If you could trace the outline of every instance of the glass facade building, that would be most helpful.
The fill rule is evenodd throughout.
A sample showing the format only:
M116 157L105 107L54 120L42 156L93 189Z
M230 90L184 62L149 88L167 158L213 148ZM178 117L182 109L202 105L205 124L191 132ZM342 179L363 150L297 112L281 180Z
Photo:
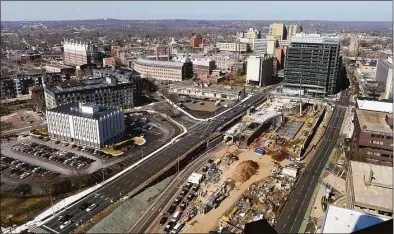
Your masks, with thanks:
M338 90L339 80L341 76L342 59L340 55L340 45L339 38L333 37L322 37L318 34L305 34L301 33L292 38L290 46L287 48L285 69L284 74L284 88L299 89L301 86L301 93L315 96L323 96L335 94Z

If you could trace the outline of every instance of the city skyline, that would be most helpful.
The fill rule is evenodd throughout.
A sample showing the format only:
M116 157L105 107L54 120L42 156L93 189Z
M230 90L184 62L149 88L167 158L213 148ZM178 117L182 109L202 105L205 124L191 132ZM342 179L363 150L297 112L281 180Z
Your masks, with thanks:
M392 2L388 1L370 2L342 2L338 1L328 2L307 2L303 1L297 2L227 2L223 1L213 2L184 2L166 1L158 2L154 1L148 2L95 2L94 5L88 1L69 1L49 2L37 1L33 2L19 1L14 2L8 1L1 1L1 21L46 21L79 20L109 18L124 20L151 20L174 19L203 20L279 20L277 21L302 20L341 21L392 21ZM270 9L280 9L280 11L274 11ZM190 12L188 9L194 9Z

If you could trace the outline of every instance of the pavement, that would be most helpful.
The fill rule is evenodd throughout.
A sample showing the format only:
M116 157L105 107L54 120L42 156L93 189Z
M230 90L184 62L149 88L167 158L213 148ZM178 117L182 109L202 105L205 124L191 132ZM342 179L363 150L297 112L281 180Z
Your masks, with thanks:
M249 107L263 101L266 96L266 92L262 93L257 93L239 105L233 107L231 111L224 113L218 117L206 122L202 122L189 131L180 139L134 168L128 172L109 182L101 187L96 191L88 195L72 205L67 209L56 214L52 217L47 219L41 227L42 228L52 233L70 233L76 228L75 223L60 231L60 224L57 220L57 216L68 214L73 215L72 220L85 222L111 204L111 200L117 200L134 189L171 163L190 149L209 138L212 133L227 123L232 119L246 112ZM98 204L97 208L90 212L80 211L79 207L86 202ZM100 196L95 196L96 192Z
M163 192L163 190L167 188L169 183L174 179L174 176L171 176L146 189L142 192L132 198L127 200L123 203L110 214L85 233L126 233L140 218L150 207L150 201L155 197Z
M323 170L335 145L339 135L346 110L343 106L349 105L349 90L345 90L341 96L340 100L334 103L341 106L339 107L335 107L331 118L324 136L319 144L313 157L298 180L299 181L292 193L292 195L289 199L281 215L275 228L278 233L298 233L307 211L310 202L316 186L319 184L318 181Z

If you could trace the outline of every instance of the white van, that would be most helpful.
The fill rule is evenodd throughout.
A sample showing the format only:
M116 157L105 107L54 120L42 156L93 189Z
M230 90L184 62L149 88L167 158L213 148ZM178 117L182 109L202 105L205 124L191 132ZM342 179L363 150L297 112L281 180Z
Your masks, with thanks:
M180 211L176 211L173 216L171 221L174 222L174 223L178 221L181 215L181 212Z
M171 232L171 234L176 234L182 229L183 225L184 224L178 223L174 226L174 227Z

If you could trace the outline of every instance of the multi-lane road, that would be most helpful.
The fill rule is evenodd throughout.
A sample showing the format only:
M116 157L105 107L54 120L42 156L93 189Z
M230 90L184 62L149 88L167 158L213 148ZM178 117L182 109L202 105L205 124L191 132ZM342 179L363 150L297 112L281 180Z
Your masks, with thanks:
M340 132L342 123L347 109L341 106L349 105L349 90L344 90L340 99L336 104L340 107L335 107L325 133L315 152L313 157L306 167L299 179L299 181L286 205L278 222L275 228L278 233L298 233L307 211L309 204L311 201L315 188L318 184L321 173L323 170L336 143Z
M145 161L133 169L116 179L108 183L94 193L90 194L74 204L66 210L57 214L56 216L69 214L73 216L71 220L85 222L111 204L111 200L113 201L117 200L140 185L166 166L177 159L181 155L208 138L212 132L225 125L230 120L245 112L250 106L255 105L265 99L266 92L262 93L257 93L242 103L232 108L231 110L208 122L203 122L199 124L177 141L160 152ZM60 227L61 223L57 222L57 217L54 217L40 227L54 233L68 233L74 230L76 227L75 223L61 230ZM98 204L97 208L90 212L78 209L85 203Z

